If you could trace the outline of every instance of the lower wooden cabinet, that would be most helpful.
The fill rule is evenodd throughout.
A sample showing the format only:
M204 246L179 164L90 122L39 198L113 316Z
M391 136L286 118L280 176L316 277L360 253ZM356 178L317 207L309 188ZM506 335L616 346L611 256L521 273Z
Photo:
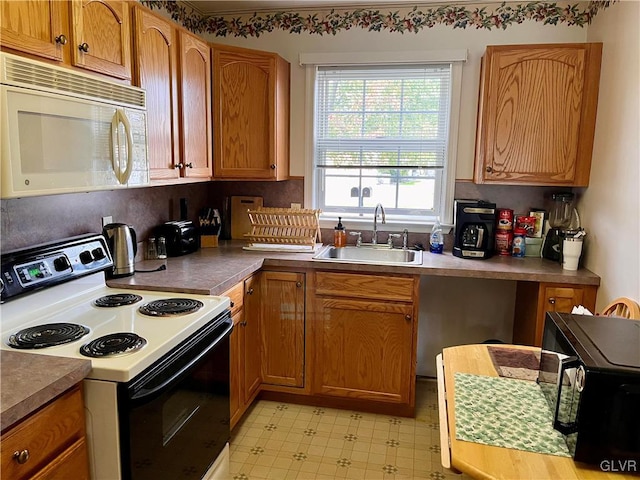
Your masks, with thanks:
M516 294L513 334L513 343L518 344L542 347L542 339L546 312L551 311L556 312L569 313L574 306L582 305L595 314L597 286L591 285L571 285L551 283L523 282L518 282Z
M234 327L230 339L230 427L233 428L257 395L261 384L260 329L260 291L259 280L260 274L256 274L241 282L223 294L231 299L231 310Z
M295 387L304 387L305 353L304 349L305 319L305 274L296 272L263 271L261 281L262 293L261 302L262 314L261 325L262 381L266 384Z
M314 353L312 393L316 395L401 404L412 410L415 404L415 377L419 276L391 276L325 272L317 272L315 279L314 317L311 321L312 339Z
M86 443L84 405L80 385L76 386L2 434L1 465L2 476L11 480L32 479L89 479L88 457Z

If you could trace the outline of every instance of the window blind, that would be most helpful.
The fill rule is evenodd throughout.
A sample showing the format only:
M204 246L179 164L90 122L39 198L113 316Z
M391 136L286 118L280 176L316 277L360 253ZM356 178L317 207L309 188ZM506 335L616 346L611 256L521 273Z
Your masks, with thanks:
M451 64L430 64L426 65L394 66L318 67L316 85L315 149L316 168L417 168L440 169L445 167L448 135L451 81Z

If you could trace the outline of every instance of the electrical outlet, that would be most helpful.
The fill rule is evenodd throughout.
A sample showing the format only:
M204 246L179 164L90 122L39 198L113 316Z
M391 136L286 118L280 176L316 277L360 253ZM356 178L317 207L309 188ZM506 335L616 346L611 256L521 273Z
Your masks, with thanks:
M291 208L294 209L301 209L301 204L299 203L291 203Z
M108 224L113 223L113 221L112 216L103 216L102 219L102 225L103 227Z

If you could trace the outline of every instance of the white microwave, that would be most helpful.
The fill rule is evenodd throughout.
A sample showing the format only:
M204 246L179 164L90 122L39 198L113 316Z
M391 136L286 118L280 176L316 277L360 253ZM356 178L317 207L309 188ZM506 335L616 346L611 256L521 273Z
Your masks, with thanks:
M82 73L13 55L0 52L1 197L6 198L122 188L149 185L149 168L147 154L146 99L144 89L117 83Z

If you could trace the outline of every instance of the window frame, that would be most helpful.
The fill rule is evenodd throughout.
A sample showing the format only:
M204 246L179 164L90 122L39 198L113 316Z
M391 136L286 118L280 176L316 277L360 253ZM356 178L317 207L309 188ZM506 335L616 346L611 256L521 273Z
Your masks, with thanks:
M413 64L449 64L451 68L451 80L450 91L451 101L449 115L449 137L447 142L446 165L442 172L443 178L440 196L440 211L436 213L444 226L453 225L453 209L458 136L462 83L462 67L467 58L467 50L444 50L440 51L402 52L324 53L300 54L300 65L306 67L306 91L305 108L306 112L305 187L305 205L315 208L318 204L316 183L315 150L315 119L316 77L317 68L323 66L349 66ZM386 228L390 230L407 228L413 232L428 232L433 224L434 217L420 218L416 216L388 216ZM373 219L368 216L355 216L346 214L343 223L347 229L366 229ZM325 228L332 228L337 222L338 213L328 212L320 215L320 227Z

